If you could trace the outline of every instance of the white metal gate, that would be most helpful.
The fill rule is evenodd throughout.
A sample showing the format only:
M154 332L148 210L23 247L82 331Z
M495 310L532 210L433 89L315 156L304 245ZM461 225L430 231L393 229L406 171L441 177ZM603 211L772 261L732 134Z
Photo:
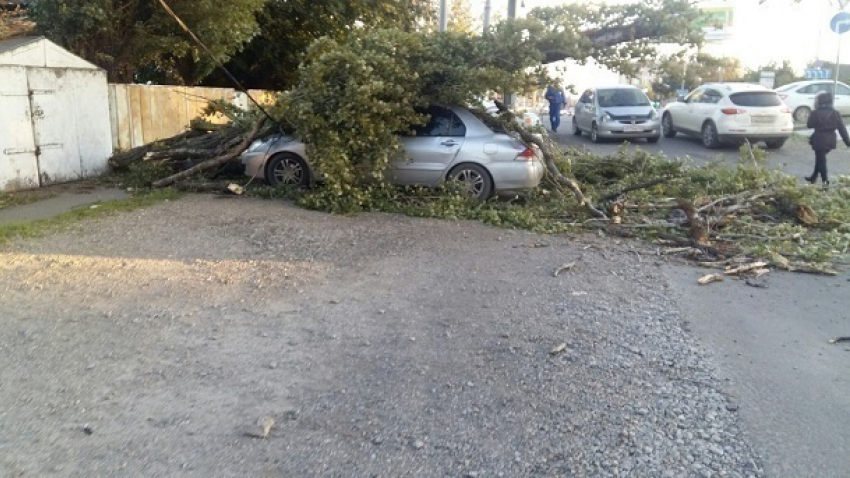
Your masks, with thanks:
M74 114L76 110L72 91L67 91L69 84L60 80L59 75L64 70L40 68L29 68L27 72L31 119L34 139L35 154L38 162L39 184L43 186L58 182L62 182L83 178L81 166Z
M27 83L27 73L25 67L4 67L2 76L4 80L0 86L0 131L1 135L0 140L0 191L6 191L35 188L39 186L39 171L30 112L30 102Z
M72 181L104 171L111 147L106 86L106 81L92 81L93 76L101 72L76 69L0 66L0 141L0 192L35 188L61 182Z

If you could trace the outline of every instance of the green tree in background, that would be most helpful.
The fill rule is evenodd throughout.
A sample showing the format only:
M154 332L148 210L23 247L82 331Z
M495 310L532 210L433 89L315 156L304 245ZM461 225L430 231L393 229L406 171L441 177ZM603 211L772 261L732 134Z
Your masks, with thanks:
M539 22L538 28L528 27L544 56L544 62L548 63L569 58L581 61L592 58L597 62L625 75L632 75L659 56L657 45L664 43L672 43L684 45L699 45L702 40L702 31L694 26L699 13L689 0L649 0L623 5L572 4L548 8L537 8L528 13L528 19Z
M759 83L762 71L771 71L775 73L774 88L777 88L792 82L801 80L802 78L799 74L794 71L789 61L784 61L780 66L775 62L771 62L754 70L748 70L742 77L742 81Z
M741 81L741 66L739 61L733 58L717 57L702 53L690 58L683 55L674 55L663 57L651 67L657 76L657 80L652 84L652 91L661 98L667 98L676 96L675 92L684 86L684 89L689 90L693 89L704 83L724 81Z
M106 69L110 82L132 82L142 70L163 81L193 84L208 75L214 68L214 60L199 49L156 0L40 0L31 6L30 15L36 22L40 32L53 41L88 60ZM257 27L255 15L265 0L231 0L224 5L214 0L169 0L168 4L197 35L202 38L218 61L225 61L240 49L255 34Z
M248 87L281 90L291 87L297 80L297 70L309 46L315 41L323 37L338 39L357 29L382 28L396 28L406 31L411 31L431 20L433 13L431 0L324 0L320 1L300 0L268 0L257 16L259 27L257 34L244 49L225 66ZM220 72L216 72L203 83L209 86L233 86L229 79Z

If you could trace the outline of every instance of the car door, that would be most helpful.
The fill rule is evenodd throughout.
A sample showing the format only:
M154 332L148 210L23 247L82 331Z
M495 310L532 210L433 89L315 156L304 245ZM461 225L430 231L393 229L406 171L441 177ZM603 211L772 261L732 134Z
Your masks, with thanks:
M576 106L574 114L577 123L582 131L590 131L590 127L595 114L594 103L594 93L592 89L588 89L583 93Z
M850 116L850 89L846 85L840 84L836 85L836 93L834 99L834 108L839 111L842 116Z
M396 157L393 163L393 174L394 182L401 184L435 185L442 181L448 169L461 149L465 139L466 127L458 115L448 108L433 106L428 109L427 113L430 117L428 123L423 126L414 128L415 136L402 136L401 141L403 148L402 154Z
M695 131L700 131L706 120L713 118L714 114L717 110L719 101L723 98L723 94L719 91L712 88L706 88L694 103L693 107L694 111L693 124Z
M702 99L704 89L698 88L685 97L681 106L673 115L673 124L679 129L683 129L689 131L699 131L699 126L698 128L696 118L697 111L696 107Z

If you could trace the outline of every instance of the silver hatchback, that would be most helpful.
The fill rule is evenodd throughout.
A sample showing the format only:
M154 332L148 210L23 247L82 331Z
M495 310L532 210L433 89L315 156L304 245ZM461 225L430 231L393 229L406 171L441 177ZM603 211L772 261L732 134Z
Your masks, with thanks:
M615 85L617 86L592 88L585 91L576 104L572 122L573 133L577 136L587 132L594 143L606 138L629 139L644 138L651 143L657 142L661 136L660 116L643 91L632 85Z
M401 185L439 186L447 179L461 182L473 197L483 200L497 193L534 189L540 182L544 173L542 156L537 146L529 147L506 132L493 130L465 108L432 106L427 112L430 117L428 124L414 128L415 136L401 136L402 151L391 160L389 176L393 183ZM307 156L304 143L290 136L276 135L254 142L241 157L246 175L265 179L270 185L288 184L307 188L317 180L317 174Z

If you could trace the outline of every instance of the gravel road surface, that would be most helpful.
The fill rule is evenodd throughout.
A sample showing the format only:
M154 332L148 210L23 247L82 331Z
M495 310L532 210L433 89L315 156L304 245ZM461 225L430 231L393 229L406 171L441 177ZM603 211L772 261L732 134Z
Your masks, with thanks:
M76 226L68 232L0 247L0 476L267 476L271 477L524 476L763 476L762 465L739 426L738 403L727 395L727 382L718 378L714 360L689 333L658 261L638 244L590 236L546 236L494 228L475 223L426 220L380 214L339 217L299 209L283 202L195 195L148 209ZM265 438L252 437L255 422L269 417L275 422ZM553 270L572 261L576 266L554 277Z

